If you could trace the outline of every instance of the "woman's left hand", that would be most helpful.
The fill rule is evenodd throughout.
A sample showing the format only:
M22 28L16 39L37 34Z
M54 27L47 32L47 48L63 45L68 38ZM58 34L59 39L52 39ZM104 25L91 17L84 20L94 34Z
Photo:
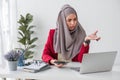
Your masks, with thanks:
M98 31L96 30L95 32L85 37L85 41L90 40L94 40L98 41L102 38L100 37L98 37L97 34Z

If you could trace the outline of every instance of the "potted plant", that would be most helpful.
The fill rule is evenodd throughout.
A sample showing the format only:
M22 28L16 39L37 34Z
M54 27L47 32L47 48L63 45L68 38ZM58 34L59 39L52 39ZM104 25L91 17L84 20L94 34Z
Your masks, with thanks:
M17 70L17 62L20 56L20 53L18 51L14 50L10 50L9 52L4 55L5 58L8 62L9 69L12 71Z
M34 44L33 44L38 38L37 37L33 37L32 34L34 34L34 30L31 29L35 27L35 26L29 24L33 21L33 16L29 13L27 13L26 16L20 15L21 16L19 20L18 21L19 25L18 30L18 32L20 36L18 37L18 41L21 45L22 43L22 46L21 51L22 49L24 53L22 54L24 54L24 58L25 60L28 59L32 58L33 56L34 51L31 49L37 46Z

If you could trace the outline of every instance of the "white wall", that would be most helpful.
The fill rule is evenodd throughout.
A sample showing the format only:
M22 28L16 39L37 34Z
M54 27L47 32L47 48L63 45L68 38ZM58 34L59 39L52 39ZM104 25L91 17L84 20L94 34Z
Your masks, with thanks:
M95 30L99 30L99 31L98 35L102 37L102 38L99 42L93 41L91 43L90 52L95 52L108 51L112 51L117 50L118 52L118 53L115 64L120 64L120 43L120 39L119 35L120 35L119 29L120 25L120 0L17 0L17 19L19 19L19 15L21 14L32 13L30 14L34 15L34 20L33 24L37 26L36 29L36 33L35 35L39 37L39 40L37 42L38 47L36 49L36 58L40 58L40 56L44 47L48 34L50 28L55 28L56 26L56 21L58 13L61 7L65 4L69 4L75 8L78 14L79 20L82 25L88 34L89 34L95 31Z

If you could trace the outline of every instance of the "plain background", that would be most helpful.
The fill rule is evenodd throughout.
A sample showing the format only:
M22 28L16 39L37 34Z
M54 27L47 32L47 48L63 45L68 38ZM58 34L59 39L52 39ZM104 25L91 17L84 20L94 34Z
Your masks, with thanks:
M117 57L115 63L116 64L120 64L120 36L119 38L120 32L120 0L18 0L16 1L17 5L16 9L16 13L17 21L20 17L20 14L24 15L27 13L28 13L32 14L34 19L32 25L33 23L36 27L35 29L36 33L33 35L36 36L40 39L36 42L37 46L35 49L36 53L34 58L41 59L41 55L46 41L47 39L48 33L51 28L55 28L56 26L56 22L58 14L61 8L64 4L68 4L72 6L77 12L79 20L79 21L85 30L87 34L87 35L92 33L96 30L98 30L98 36L101 36L101 40L97 42L98 41L92 41L90 45L90 51L88 52L99 52L114 51L118 51Z

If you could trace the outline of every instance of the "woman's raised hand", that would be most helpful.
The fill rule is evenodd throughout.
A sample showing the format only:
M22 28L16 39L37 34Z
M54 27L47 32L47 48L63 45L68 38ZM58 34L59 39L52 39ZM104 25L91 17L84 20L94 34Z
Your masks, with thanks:
M98 30L95 31L95 32L85 37L85 41L90 40L94 40L98 41L102 38L100 37L98 37L97 34Z

